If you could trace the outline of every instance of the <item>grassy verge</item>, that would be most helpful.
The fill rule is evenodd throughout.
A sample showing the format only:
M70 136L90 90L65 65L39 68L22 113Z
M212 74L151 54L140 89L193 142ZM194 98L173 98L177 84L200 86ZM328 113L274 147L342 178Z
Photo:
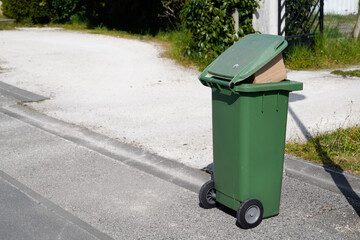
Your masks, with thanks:
M345 71L339 70L335 70L330 73L332 74L344 76L359 77L360 77L360 70L355 70Z
M287 53L285 61L287 68L298 70L306 70L327 69L345 67L353 65L358 65L360 62L360 41L354 41L351 36L352 31L357 19L357 15L324 15L324 24L325 28L323 34L319 34L315 39L315 45L311 47L301 44L293 46L287 50Z
M303 45L296 45L291 48L286 56L285 63L288 68L298 70L305 70L328 69L344 67L354 65L358 65L360 62L360 41L356 41L350 38L343 38L332 31L328 31L323 34L316 37L314 48Z
M345 15L327 14L325 15L324 16L324 26L332 26L347 25L351 25L355 24L357 19L357 15L353 14Z
M19 27L35 27L37 26L31 23L23 22L25 23L13 22L1 22L0 20L0 31L3 30L13 30Z
M151 40L154 38L150 35L132 34L124 31L112 30L110 30L104 27L98 27L93 29L89 29L85 23L79 22L73 22L75 23L60 24L56 24L52 23L45 25L40 26L43 27L43 26L50 27L59 27L68 30L82 31L93 34L99 34L111 36L118 37L133 39L147 40Z
M203 69L210 63L208 59L202 59L198 56L192 55L188 51L188 47L191 41L191 37L188 32L182 31L174 31L167 32L160 32L154 37L158 40L166 44L164 46L166 51L164 52L163 56L173 59L184 66L196 66L199 70Z
M321 134L319 134L304 144L300 143L290 143L285 145L285 152L291 155L303 158L316 163L342 170L354 174L360 175L360 125L346 129L340 128L333 132Z

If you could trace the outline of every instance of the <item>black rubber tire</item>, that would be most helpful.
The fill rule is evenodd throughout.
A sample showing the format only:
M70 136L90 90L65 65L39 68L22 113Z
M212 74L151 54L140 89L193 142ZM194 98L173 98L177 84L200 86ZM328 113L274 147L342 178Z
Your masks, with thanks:
M216 192L214 186L214 181L212 180L210 180L205 183L204 183L199 192L199 200L202 206L208 209L213 208L216 206Z
M261 202L259 200L250 198L243 201L240 205L237 212L237 221L241 228L246 229L248 229L253 228L257 226L261 223L263 215L263 206Z

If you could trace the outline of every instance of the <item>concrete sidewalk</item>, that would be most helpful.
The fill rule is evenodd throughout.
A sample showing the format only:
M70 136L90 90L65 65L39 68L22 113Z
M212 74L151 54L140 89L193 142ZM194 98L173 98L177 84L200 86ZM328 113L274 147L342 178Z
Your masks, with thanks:
M360 201L355 195L351 198L302 181L298 176L287 177L292 172L286 167L288 174L284 176L283 183L280 215L264 220L260 226L251 230L242 230L236 226L235 212L222 206L211 210L202 209L199 205L197 193L202 183L208 179L208 175L185 165L152 154L90 131L52 118L15 103L20 99L42 98L37 95L30 95L13 87L11 91L5 91L3 86L0 90L0 123L2 131L0 137L0 150L2 154L0 161L0 188L7 194L2 196L4 203L0 208L0 235L12 239L18 239L26 235L25 239L46 239L53 236L61 236L65 239L102 239L233 239L335 239L357 239L360 232ZM292 159L301 163L293 166L293 173L298 173L306 179L313 167L302 164L301 160ZM25 204L30 208L22 215L18 212ZM321 177L316 170L311 175ZM285 163L292 163L288 156ZM26 216L33 216L28 221Z

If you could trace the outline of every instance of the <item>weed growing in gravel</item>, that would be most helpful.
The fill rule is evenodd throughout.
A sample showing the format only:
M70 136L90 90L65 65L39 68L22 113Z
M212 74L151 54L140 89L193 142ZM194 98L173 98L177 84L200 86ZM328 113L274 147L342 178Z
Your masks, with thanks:
M204 63L200 59L192 58L186 54L186 50L187 51L191 41L191 35L185 31L178 31L174 31L160 32L155 36L156 39L164 43L165 51L162 56L174 59L181 64L185 66L196 65L201 69L205 67Z
M14 23L5 22L1 23L0 21L0 30L14 30L15 28L22 27L34 27L34 25L32 24L22 23L12 22Z
M335 27L347 25L352 25L352 26L356 23L357 19L358 16L355 14L342 15L330 14L326 14L324 17L324 26L333 27Z
M335 70L330 73L332 74L345 76L356 77L360 77L360 70L355 70L345 71L339 70Z
M340 128L335 131L322 134L318 134L305 143L290 143L285 145L285 152L289 154L309 160L316 163L342 170L355 174L360 175L360 125L344 129Z

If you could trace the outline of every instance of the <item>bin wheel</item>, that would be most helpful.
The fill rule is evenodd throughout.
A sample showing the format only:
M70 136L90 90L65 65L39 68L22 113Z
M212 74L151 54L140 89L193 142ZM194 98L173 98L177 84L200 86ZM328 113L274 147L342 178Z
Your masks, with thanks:
M250 198L243 201L240 205L237 212L237 220L240 227L246 229L253 228L257 226L261 223L263 214L263 206L261 202L259 200Z
M208 208L206 209L214 208L216 205L216 191L214 185L214 181L212 180L210 180L205 183L204 183L199 192L199 200L203 207Z

